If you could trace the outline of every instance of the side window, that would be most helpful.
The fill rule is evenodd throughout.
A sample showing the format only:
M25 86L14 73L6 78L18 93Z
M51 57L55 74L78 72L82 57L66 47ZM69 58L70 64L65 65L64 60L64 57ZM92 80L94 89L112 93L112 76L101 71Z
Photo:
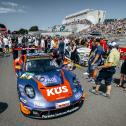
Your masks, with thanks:
M32 63L31 65L31 62L27 62L26 65L26 71L28 71L31 67Z

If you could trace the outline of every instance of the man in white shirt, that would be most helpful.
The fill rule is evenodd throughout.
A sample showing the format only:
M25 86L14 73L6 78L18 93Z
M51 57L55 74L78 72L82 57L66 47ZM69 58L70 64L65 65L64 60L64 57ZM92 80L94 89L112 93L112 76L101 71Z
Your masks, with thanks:
M5 49L5 53L9 52L9 41L7 37L5 35L3 38L3 41Z
M50 49L53 49L54 45L54 40L52 38L51 43Z
M20 36L18 38L18 44L22 44L22 40L23 38L24 37Z
M41 38L41 42L40 47L43 49L41 50L45 50L45 41L43 37Z

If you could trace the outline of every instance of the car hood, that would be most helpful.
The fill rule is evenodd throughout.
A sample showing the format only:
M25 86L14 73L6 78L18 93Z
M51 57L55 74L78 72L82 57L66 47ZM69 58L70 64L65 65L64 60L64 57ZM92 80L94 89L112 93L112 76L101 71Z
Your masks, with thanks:
M72 96L73 96L73 94L71 86L69 82L65 77L64 72L63 70L55 70L45 73L39 74L25 73L25 75L22 75L28 78L26 79L32 79L36 82L37 86L38 89L42 96L46 101L51 102L59 100L66 99Z
M20 78L29 80L32 79L37 80L42 83L43 83L43 85L47 87L50 86L55 86L60 84L63 83L62 75L61 74L61 70L52 70L52 71L41 73L33 73L27 72L23 73L21 77Z

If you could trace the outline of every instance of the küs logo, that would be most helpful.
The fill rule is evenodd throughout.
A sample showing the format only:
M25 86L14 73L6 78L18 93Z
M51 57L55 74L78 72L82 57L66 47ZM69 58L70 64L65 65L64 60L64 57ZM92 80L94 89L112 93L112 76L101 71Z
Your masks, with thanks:
M62 87L50 88L52 89L47 89L47 96L49 96L63 93L67 93L68 91L67 86L60 86Z

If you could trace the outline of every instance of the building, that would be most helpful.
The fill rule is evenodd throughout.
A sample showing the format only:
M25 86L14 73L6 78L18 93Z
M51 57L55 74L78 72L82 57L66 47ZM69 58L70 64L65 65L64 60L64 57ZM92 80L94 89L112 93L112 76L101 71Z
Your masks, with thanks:
M76 13L74 13L65 17L65 18L62 22L63 26L65 24L70 24L75 22L79 23L83 23L84 20L85 22L88 21L93 24L102 23L104 22L105 18L105 16L106 12L102 10L97 10L89 9L85 9L87 10L83 10Z

